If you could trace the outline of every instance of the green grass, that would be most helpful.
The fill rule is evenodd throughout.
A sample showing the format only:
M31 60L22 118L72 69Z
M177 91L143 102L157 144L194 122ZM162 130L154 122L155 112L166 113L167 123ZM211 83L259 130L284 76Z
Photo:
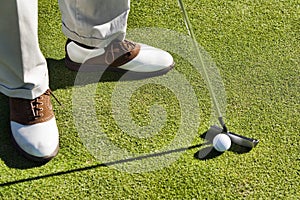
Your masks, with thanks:
M138 125L145 126L151 123L149 112L150 106L158 102L168 113L166 122L159 133L150 138L137 138L127 135L118 125L113 116L111 97L116 85L130 82L119 83L108 80L115 76L109 73L100 83L88 85L97 87L95 98L97 119L101 124L101 131L107 134L113 144L136 154L151 155L141 160L129 160L125 163L112 163L108 166L103 165L101 161L92 156L83 144L75 125L72 104L72 96L76 74L66 69L63 62L65 37L61 32L60 23L60 14L56 1L39 0L39 37L41 49L48 61L51 85L54 92L64 106L62 107L53 101L60 134L61 149L57 157L45 165L39 166L26 160L15 151L10 142L8 98L1 94L0 121L0 199L183 199L299 199L300 146L299 139L300 83L300 47L299 43L300 35L300 6L299 1L282 1L278 0L258 1L246 1L204 0L198 1L184 0L195 31L198 43L208 51L220 70L226 90L227 100L227 123L232 130L243 135L260 139L259 145L249 153L239 154L228 152L212 159L202 160L194 158L194 154L203 147L189 149L183 152L174 152L164 155L162 149L172 141L181 123L180 105L172 91L158 84L148 84L133 93L130 105L132 118ZM170 29L182 34L187 34L176 0L152 1L132 1L132 7L128 25L129 31L136 28L155 27ZM194 110L199 116L200 125L197 129L198 136L209 127L210 109L210 98L202 79L188 62L175 53L176 70L184 75L193 88L198 99L199 109ZM136 167L143 163L148 165L140 165L141 169L154 166L156 160L171 159L177 155L181 155L164 168L140 173L131 173L119 170L128 167ZM202 139L195 137L191 145L205 143ZM157 153L156 157L151 157L153 151Z

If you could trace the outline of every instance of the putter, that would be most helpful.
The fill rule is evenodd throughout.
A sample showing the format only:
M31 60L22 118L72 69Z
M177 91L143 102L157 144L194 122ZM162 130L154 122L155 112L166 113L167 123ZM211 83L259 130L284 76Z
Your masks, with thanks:
M220 126L215 125L210 127L210 129L206 132L207 138L207 139L212 141L215 135L222 133L227 134L230 138L232 143L233 143L236 145L250 149L254 148L259 142L258 140L251 138L246 137L229 131L228 130L225 124L223 123L223 128L218 127ZM223 120L221 121L223 122Z
M178 0L179 6L182 12L184 19L188 32L191 37L194 48L196 51L198 59L201 62L199 63L203 70L203 77L207 84L210 95L211 95L212 101L216 109L218 116L218 120L222 128L219 127L215 125L210 127L210 129L205 133L209 137L213 137L218 134L223 133L227 134L230 138L232 143L241 147L244 147L250 150L255 147L258 143L259 141L255 139L245 137L228 131L228 130L223 119L222 115L216 95L213 89L211 81L208 75L207 69L206 68L199 48L197 44L196 39L194 32L184 5L182 1L183 0Z

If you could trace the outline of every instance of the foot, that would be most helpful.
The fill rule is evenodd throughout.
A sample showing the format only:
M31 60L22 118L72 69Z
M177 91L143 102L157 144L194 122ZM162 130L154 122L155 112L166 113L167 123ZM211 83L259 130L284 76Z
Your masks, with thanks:
M31 160L39 162L46 162L48 161L57 155L59 147L59 137L58 130L55 119L50 98L51 93L48 89L44 94L32 100L25 99L19 98L10 98L10 121L12 134L12 138L16 146L25 157Z
M103 49L92 47L87 46L76 42L71 40L68 40L65 47L66 53L66 60L65 58L66 65L69 69L77 71L112 71L117 72L126 73L126 75L131 75L143 77L149 77L161 75L166 73L172 69L175 64L172 56L168 52L143 44L139 44L125 40L123 41L114 41L109 45Z

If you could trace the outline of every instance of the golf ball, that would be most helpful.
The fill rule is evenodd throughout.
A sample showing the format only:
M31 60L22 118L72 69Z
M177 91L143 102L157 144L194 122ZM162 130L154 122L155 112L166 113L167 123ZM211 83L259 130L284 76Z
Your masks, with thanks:
M223 152L229 149L231 145L231 140L229 136L225 134L221 133L221 134L216 135L213 140L213 145L216 150L220 152Z

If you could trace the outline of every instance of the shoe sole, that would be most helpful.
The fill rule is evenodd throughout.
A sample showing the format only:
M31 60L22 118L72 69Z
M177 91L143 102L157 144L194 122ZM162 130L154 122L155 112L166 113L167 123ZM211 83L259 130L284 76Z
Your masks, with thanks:
M29 160L32 161L40 163L46 163L48 162L55 157L58 153L59 149L59 145L57 146L55 150L51 155L43 157L40 157L34 156L28 153L21 148L17 143L14 138L12 134L11 135L12 142L15 147L20 153L23 156Z
M65 64L67 68L73 71L86 72L114 72L119 73L122 75L126 75L126 78L131 79L138 79L147 78L164 75L174 68L175 64L175 62L174 62L168 67L158 71L150 72L137 72L121 69L122 68L108 66L96 65L82 64L71 61L67 56L65 59Z

